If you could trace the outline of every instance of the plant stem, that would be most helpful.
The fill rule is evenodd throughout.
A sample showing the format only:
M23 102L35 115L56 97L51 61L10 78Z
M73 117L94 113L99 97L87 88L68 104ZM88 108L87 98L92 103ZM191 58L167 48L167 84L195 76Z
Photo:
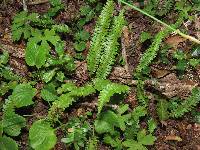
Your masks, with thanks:
M178 29L176 29L162 21L158 19L144 11L137 7L122 0L118 0L122 3L125 4L134 9L147 16L158 22L168 28L175 32L184 38L188 39L189 40L198 44L200 44L200 41L197 39L189 35L187 35L183 33Z

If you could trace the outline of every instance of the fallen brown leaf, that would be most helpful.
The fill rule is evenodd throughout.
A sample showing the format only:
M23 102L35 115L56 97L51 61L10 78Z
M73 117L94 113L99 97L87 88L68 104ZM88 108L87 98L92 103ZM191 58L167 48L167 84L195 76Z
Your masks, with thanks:
M170 135L166 137L165 140L166 141L180 141L178 142L182 141L181 137L173 135Z

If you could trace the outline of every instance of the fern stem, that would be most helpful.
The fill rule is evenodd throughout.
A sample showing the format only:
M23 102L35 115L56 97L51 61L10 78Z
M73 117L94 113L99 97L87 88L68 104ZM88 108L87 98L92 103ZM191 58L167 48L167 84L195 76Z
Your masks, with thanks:
M118 0L122 3L125 4L134 9L147 16L158 22L164 26L170 29L178 34L184 38L188 39L189 40L198 44L200 44L200 41L197 39L189 35L187 35L183 33L178 29L176 29L162 21L158 19L144 11L137 7L122 0Z

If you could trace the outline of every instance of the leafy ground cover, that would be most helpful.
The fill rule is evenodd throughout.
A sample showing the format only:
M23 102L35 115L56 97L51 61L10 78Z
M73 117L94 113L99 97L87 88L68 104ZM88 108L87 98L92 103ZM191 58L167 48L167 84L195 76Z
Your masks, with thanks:
M140 0L136 1L124 0L82 0L78 1L70 0L62 0L14 1L5 0L0 5L0 80L0 150L15 150L19 149L48 150L53 149L57 150L70 149L103 150L114 149L118 150L173 149L200 149L200 111L199 107L200 93L200 1L196 0L169 1L155 0L146 1Z

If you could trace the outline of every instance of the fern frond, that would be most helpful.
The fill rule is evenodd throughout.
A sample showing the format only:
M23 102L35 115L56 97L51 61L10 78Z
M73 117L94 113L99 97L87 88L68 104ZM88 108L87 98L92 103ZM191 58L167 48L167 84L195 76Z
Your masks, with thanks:
M101 91L109 84L111 84L111 81L103 79L97 78L93 80L94 87L97 91Z
M68 93L64 94L61 95L58 99L59 100L54 101L51 108L50 109L48 115L49 118L54 120L57 119L58 115L67 108L71 105L72 105L73 102L77 101L79 97L84 97L89 95L96 92L95 91L95 90L92 85L89 84L83 87L78 87L74 88L73 86L73 90ZM67 89L70 90L72 89Z
M138 77L142 72L152 61L156 56L162 41L165 37L169 31L170 30L166 29L162 31L161 31L156 35L154 40L150 47L143 55L140 60L140 62L136 69L136 77Z
M72 96L80 97L84 97L94 93L96 92L93 86L94 85L88 84L83 87L76 88L78 89L77 90L71 91L69 94Z
M102 11L96 26L92 40L91 45L87 59L88 69L91 75L95 72L99 63L102 51L103 45L102 43L105 41L105 38L108 32L109 27L113 11L114 11L114 4L112 0L108 0L105 7L103 9L103 11Z
M168 102L164 99L160 99L157 104L157 112L158 116L161 121L165 120L169 118L168 106Z
M182 116L187 112L191 111L193 107L194 108L200 101L200 88L194 88L192 91L192 92L191 96L182 102L182 103L172 110L171 109L171 113L170 116L173 117L177 118Z
M110 101L110 99L114 94L118 94L125 93L129 91L129 87L125 85L115 84L117 83L110 83L112 84L108 84L101 92L100 90L100 93L98 101L98 114L100 113L103 107L106 103Z
M96 73L96 77L99 78L105 79L108 75L110 72L112 68L112 66L115 60L115 56L116 56L119 44L118 42L118 38L121 37L122 29L125 23L124 15L122 10L118 16L114 18L114 23L112 27L110 35L107 38L104 44L104 52L101 58L99 66Z
M142 80L138 80L137 85L137 98L139 102L140 103L144 106L148 106L148 100L149 100L147 96L145 95L144 82Z

